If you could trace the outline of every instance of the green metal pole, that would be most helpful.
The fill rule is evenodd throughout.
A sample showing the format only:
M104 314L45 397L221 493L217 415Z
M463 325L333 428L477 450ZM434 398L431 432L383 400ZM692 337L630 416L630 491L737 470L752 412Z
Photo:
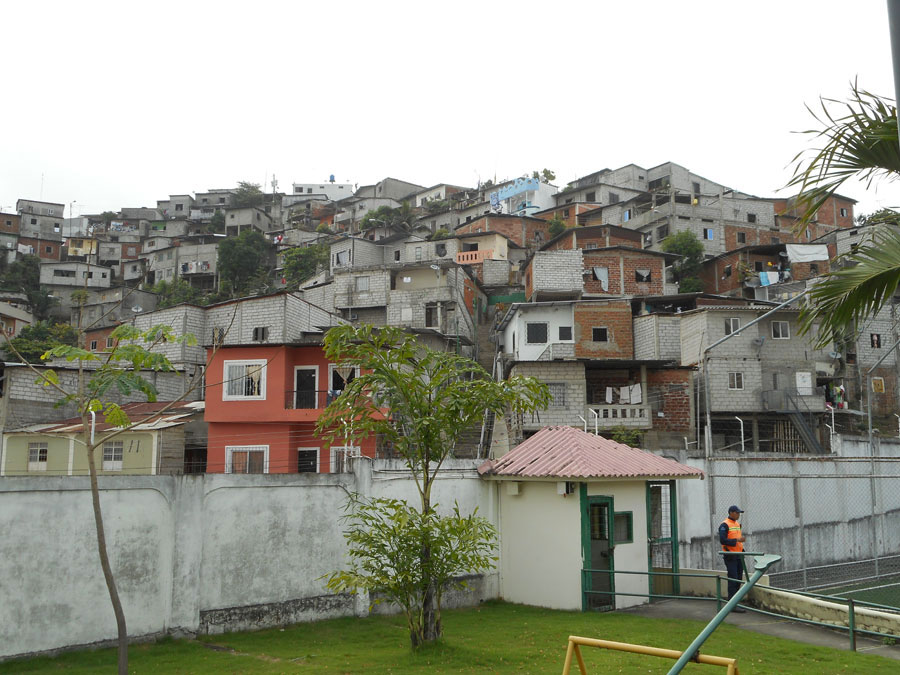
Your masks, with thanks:
M716 574L716 604L717 612L722 609L722 594L721 585L722 577Z
M700 647L709 637L731 611L765 573L771 565L781 560L781 556L773 554L744 554L748 555L756 555L755 562L755 571L747 583L741 586L737 592L716 615L686 650L670 670L669 675L680 673L684 667L698 652Z

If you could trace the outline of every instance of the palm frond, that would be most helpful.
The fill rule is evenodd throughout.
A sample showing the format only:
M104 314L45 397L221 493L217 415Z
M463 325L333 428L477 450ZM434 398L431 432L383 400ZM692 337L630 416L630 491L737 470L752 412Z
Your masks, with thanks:
M818 326L816 347L822 347L829 343L832 339L859 325L867 318L875 315L894 294L900 282L900 231L886 228L872 239L872 243L862 247L845 259L853 265L830 273L810 291L810 304L800 313L801 332L806 333Z
M844 102L827 98L820 98L821 110L818 114L809 107L810 113L824 128L799 132L812 135L822 146L802 151L793 158L794 174L784 189L799 189L796 205L802 214L796 228L801 229L815 216L816 212L848 179L857 178L870 185L874 179L884 177L891 179L900 177L900 145L898 141L897 112L893 101L862 90L853 82L849 100Z

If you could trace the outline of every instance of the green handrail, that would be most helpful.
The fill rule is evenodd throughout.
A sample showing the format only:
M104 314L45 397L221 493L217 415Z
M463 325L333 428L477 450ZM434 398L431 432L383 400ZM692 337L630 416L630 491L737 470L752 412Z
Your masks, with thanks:
M746 584L742 585L736 593L716 615L686 650L670 670L669 675L680 673L688 661L692 660L699 651L700 646L704 643L725 618L773 564L781 560L781 556L774 554L740 553L736 555L755 555L755 571Z

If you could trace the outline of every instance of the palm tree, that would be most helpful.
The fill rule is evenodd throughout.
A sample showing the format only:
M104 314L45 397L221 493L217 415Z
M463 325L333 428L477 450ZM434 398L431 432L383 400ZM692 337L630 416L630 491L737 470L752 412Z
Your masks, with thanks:
M894 102L860 89L853 83L849 100L844 102L825 98L820 99L821 113L810 112L823 128L803 132L814 136L821 146L799 153L794 159L794 175L785 187L800 190L796 203L802 215L797 228L802 228L813 218L819 208L850 178L864 180L869 187L876 179L900 179L900 141L898 137L897 112ZM818 324L818 346L823 346L878 311L893 295L900 281L900 231L892 227L882 227L870 243L844 258L851 265L830 273L809 292L810 303L801 314L802 331L806 332ZM897 216L880 219L888 225L900 225Z

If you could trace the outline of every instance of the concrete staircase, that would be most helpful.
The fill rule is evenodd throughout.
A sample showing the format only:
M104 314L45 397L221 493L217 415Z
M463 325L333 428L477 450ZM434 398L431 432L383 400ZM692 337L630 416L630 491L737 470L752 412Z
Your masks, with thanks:
M454 452L454 456L460 458L476 458L485 454L484 448L490 447L492 429L493 425L493 415L489 413L482 438L482 423L474 425L461 434ZM479 317L477 328L476 343L476 361L493 377L494 360L496 353L496 343L491 340L492 331L494 324L493 315Z

